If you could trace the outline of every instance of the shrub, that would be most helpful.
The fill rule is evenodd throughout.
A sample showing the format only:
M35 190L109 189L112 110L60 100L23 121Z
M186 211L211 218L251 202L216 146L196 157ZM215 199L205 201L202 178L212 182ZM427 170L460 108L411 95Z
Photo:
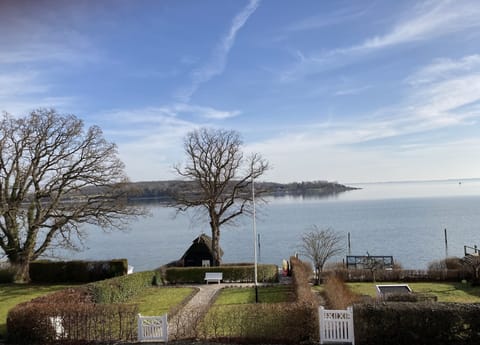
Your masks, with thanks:
M312 272L311 267L308 263L303 262L297 258L291 256L290 260L292 269L292 281L297 302L302 302L313 305L317 305L317 299L313 293L309 281Z
M456 257L448 257L448 258L440 260L433 261L429 263L428 267L428 271L438 271L447 269L450 270L460 270L464 269L464 267L460 258Z
M328 307L332 309L345 309L349 306L351 306L354 302L358 300L358 296L353 293L346 285L342 279L333 275L328 277L324 285L324 293L327 300Z
M170 267L165 269L165 278L170 284L185 283L196 283L198 284L205 283L204 277L206 272L223 272L223 281L234 282L253 282L254 278L254 265L243 265L238 266L236 265L230 265L214 267ZM278 281L278 267L275 265L269 265L263 264L258 266L257 276L259 282L274 282Z
M427 345L474 344L480 342L480 317L480 304L434 303L395 303L355 304L354 310L355 336L358 344L379 345L393 345L422 344Z
M45 344L62 342L81 343L95 341L109 342L118 341L132 341L136 339L136 319L138 312L137 306L112 304L108 305L102 305L87 303L68 303L64 304L56 303L38 303L26 302L18 305L9 311L7 319L8 335L8 341L17 344ZM56 332L55 318L63 331L59 333Z
M96 303L120 303L128 301L131 298L139 294L149 287L150 287L158 280L157 276L158 272L154 271L147 271L143 272L140 272L89 284L88 287L89 292L92 296L93 301Z
M314 343L318 338L317 324L314 315L314 309L304 304L298 303L281 303L271 304L262 303L258 304L250 304L221 306L216 306L212 307L200 326L203 337L221 340L226 339L230 342L237 340L243 343L284 343Z
M432 270L428 271L424 270L412 270L395 269L391 270L377 270L375 273L375 282L389 282L393 281L402 282L402 281L413 282L449 281L454 282L469 278L473 275L465 269L457 270L452 269L446 270ZM373 276L371 270L353 269L342 269L344 270L339 270L324 272L324 276L334 274L340 277L347 282L373 282Z
M121 276L127 274L128 264L127 259L117 259L108 261L49 261L47 260L35 261L30 264L29 272L32 282L43 283L86 283Z

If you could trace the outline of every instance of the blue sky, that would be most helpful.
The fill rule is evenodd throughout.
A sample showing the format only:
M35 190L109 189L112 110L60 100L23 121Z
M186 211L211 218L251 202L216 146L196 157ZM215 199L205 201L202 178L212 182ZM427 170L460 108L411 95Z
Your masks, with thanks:
M116 143L129 176L133 181L175 178L172 166L183 161L182 139L188 131L204 126L238 130L244 138L245 152L259 152L270 161L272 168L264 178L271 181L331 180L345 183L379 181L466 178L480 177L480 1L313 1L249 0L11 1L1 0L0 8L0 110L19 116L39 107L55 107L59 112L76 114L88 125L96 124L102 128L107 139Z

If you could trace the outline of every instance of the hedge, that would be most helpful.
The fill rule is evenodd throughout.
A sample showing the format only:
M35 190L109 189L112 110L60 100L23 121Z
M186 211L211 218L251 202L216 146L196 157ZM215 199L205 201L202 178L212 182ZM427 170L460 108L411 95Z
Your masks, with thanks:
M375 276L375 281L380 282L398 281L417 282L449 281L456 282L466 279L470 279L472 276L471 272L464 270L453 269L445 270L411 270L396 269L392 270L377 270L374 272ZM322 280L333 274L340 277L347 282L373 282L373 273L371 270L363 269L339 269L341 270L328 271L324 271L322 275Z
M155 284L158 280L157 276L159 273L155 271L144 271L102 281L89 284L88 289L95 303L120 303L125 302L141 293L146 289Z
M9 266L0 266L0 284L7 283L13 283L15 275L15 271L13 267Z
M31 281L37 283L87 283L111 278L126 275L128 268L128 263L127 259L116 259L107 261L53 261L43 260L30 263L29 272Z
M61 343L67 342L76 344L97 341L107 342L136 341L136 318L138 314L138 309L137 305L115 304L104 305L87 303L68 303L60 304L27 302L18 305L9 312L7 319L8 342L18 344L38 344ZM60 334L56 334L54 323L56 318L64 331Z
M412 303L391 302L387 303L354 304L354 321L356 344L361 345L408 345L412 344L435 345L447 345L454 344L459 345L476 344L480 343L480 304L438 303Z
M220 306L213 306L209 311L200 327L200 334L207 339L226 340L230 343L255 344L264 344L268 343L281 344L300 344L304 343L313 344L318 338L318 322L316 316L319 311L304 303L261 303L257 304L247 304Z
M253 282L254 278L254 265L241 265L237 266L231 265L226 266L210 267L174 267L166 268L165 272L165 276L168 283L172 284L195 283L200 284L205 283L205 272L223 272L223 281L228 282ZM257 277L259 282L278 282L278 267L275 265L260 264L258 267Z
M40 344L56 342L82 343L96 340L105 342L131 341L136 339L136 320L138 312L137 306L122 304L151 286L156 280L156 271L146 271L132 274L89 284L85 286L70 288L37 298L29 302L20 304L9 311L7 318L8 337L10 342L21 344L35 343ZM58 318L66 332L58 339L51 318Z

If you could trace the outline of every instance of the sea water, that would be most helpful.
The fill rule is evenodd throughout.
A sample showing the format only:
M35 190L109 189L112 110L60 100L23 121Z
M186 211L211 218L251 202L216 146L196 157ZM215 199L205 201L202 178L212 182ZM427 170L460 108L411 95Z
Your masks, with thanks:
M335 257L330 261L342 261L348 253L355 255L390 255L405 268L422 269L427 267L429 262L442 259L447 256L463 256L464 246L480 245L480 180L456 181L349 184L360 189L325 198L284 196L267 198L267 204L257 204L256 226L259 238L259 262L281 264L282 260L300 251L301 236L313 226L332 229L344 236L342 256ZM97 259L127 258L136 270L153 269L181 257L194 239L202 233L210 234L208 219L198 214L184 214L176 215L175 211L160 204L149 204L150 216L130 222L127 230L106 233L95 227L85 228L87 235L82 252L62 252L64 259ZM235 225L222 228L220 244L224 252L223 262L253 262L254 249L253 222L252 217L242 217ZM445 228L448 236L445 244ZM350 234L350 247L347 239Z

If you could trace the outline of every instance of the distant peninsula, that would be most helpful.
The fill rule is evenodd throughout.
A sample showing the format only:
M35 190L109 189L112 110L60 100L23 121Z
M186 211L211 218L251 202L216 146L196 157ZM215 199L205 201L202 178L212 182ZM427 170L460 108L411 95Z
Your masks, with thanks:
M279 183L271 182L255 182L256 191L263 196L308 196L317 197L332 196L347 191L359 189L354 187L343 185L336 182L322 181L312 181L308 182ZM129 193L129 200L133 201L144 200L155 200L168 202L172 199L171 196L179 192L195 190L195 182L176 180L167 180L165 181L156 181L134 182L130 183L131 190L134 190L134 193Z

